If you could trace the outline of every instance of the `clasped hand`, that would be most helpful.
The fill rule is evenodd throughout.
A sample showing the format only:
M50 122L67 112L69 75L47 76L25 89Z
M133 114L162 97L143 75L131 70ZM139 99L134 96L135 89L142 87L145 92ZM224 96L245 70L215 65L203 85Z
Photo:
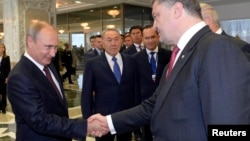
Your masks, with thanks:
M109 129L106 117L101 115L102 114L97 114L93 115L87 119L88 125L88 130L87 128L88 135L94 136L96 137L100 137L108 133L109 131Z

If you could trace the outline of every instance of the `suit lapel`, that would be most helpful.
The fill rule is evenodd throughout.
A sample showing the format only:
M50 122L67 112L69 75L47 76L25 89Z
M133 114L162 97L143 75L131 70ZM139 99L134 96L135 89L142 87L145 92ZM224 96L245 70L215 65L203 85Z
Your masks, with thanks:
M59 85L60 89L60 90L62 93L63 99L63 103L62 102L60 98L60 97L57 96L59 102L62 103L64 106L67 105L66 99L64 91L63 86L61 82L60 78L57 73L55 67L51 64L50 63L49 67L51 71L55 77Z
M142 63L146 65L145 68L146 66L146 70L144 70L148 72L147 73L152 75L151 63L150 65L149 61L149 57L146 51L146 49L145 49L141 51L142 53L142 60L138 60L140 61L144 61Z
M113 72L109 65L108 61L105 55L105 53L101 54L101 55L98 59L98 61L99 65L103 68L104 72L107 72L110 78L114 79L114 81L117 81ZM122 81L122 78L121 79Z
M58 100L58 104L59 102L63 107L67 109L66 100L65 101L64 91L62 89L63 98L64 96L64 102L62 102L62 101L58 95L54 93L50 92L52 91L56 92L53 87L50 83L49 81L40 69L32 62L27 58L23 56L22 55L21 61L22 61L29 66L30 66L30 67L32 71L31 73L36 76L38 77L36 78L40 78L39 80L42 85L46 85L46 89L47 88L49 89L44 91L50 91L49 94L52 94L53 98L54 96L57 102ZM57 76L56 71L54 67L49 66L49 67L59 83L60 86L62 90L61 81L58 81L58 74ZM46 92L45 94L47 94Z
M196 45L200 38L205 34L210 31L208 27L206 26L196 33L187 44L182 52L179 57L172 71L170 76L169 76L167 80L166 80L161 84L162 89L158 94L156 105L155 107L158 107L162 105L167 97L174 83L177 85L179 85L174 82L176 78L184 66L185 64L189 59L190 58L197 47ZM166 77L165 73L164 75L163 73L162 77ZM154 108L159 110L161 108Z

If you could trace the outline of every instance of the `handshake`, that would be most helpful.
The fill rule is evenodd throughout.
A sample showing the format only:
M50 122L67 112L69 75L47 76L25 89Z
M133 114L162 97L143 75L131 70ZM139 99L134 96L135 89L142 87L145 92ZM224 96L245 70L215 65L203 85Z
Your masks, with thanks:
M100 137L107 134L110 131L108 125L107 119L106 117L101 115L102 114L97 114L93 115L87 119L87 124L88 122L87 129L87 134L91 136Z

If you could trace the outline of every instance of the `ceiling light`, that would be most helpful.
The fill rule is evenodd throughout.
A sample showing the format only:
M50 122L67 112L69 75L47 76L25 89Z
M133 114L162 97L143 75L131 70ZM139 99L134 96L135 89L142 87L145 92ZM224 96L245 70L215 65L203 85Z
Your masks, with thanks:
M80 1L75 1L76 5L77 4L83 3Z
M115 25L107 25L106 28L111 29L115 28Z
M85 26L84 29L90 29L90 27L89 26Z
M114 10L108 10L107 14L108 12L108 15L110 15L114 18L121 13L120 12L120 11L116 9L112 9Z
M83 27L87 27L88 25L88 23L86 21L85 23L81 23L82 28Z
M62 30L61 28L58 32L61 34L65 33L64 32L63 28Z

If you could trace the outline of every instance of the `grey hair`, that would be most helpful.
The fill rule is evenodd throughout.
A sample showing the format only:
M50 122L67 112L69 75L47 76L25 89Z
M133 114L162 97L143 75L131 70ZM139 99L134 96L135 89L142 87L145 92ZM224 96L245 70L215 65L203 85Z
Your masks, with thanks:
M102 37L103 38L106 32L111 31L112 31L116 32L120 35L119 31L114 28L107 28L109 29L105 29L102 33L101 35Z
M48 27L50 27L54 29L55 31L55 28L48 23L44 21L34 20L32 20L28 28L27 27L26 36L31 36L36 42L37 36L43 28Z

